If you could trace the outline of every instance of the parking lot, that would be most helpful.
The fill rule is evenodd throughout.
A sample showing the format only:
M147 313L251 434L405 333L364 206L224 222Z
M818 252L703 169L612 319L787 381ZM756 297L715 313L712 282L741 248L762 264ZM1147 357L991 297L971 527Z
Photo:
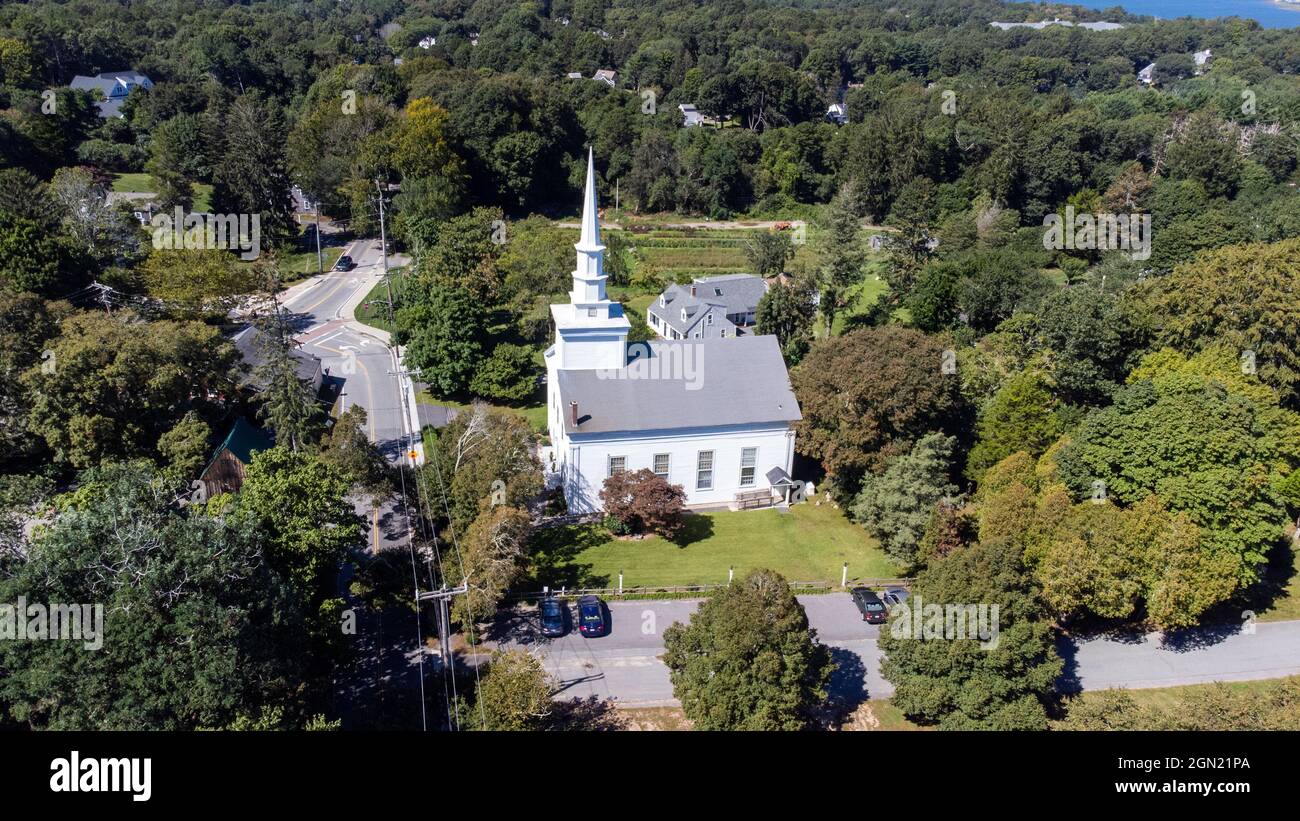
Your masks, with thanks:
M559 698L610 699L621 705L640 707L675 705L668 670L660 658L664 652L663 631L673 623L686 620L699 604L699 600L610 601L611 632L605 637L586 639L573 630L560 639L547 639L540 634L535 607L519 607L502 618L492 636L502 647L525 648L537 655L560 687ZM833 696L855 703L867 697L884 698L893 690L879 675L878 627L864 623L848 593L799 596L820 641L830 648L838 667L830 685Z

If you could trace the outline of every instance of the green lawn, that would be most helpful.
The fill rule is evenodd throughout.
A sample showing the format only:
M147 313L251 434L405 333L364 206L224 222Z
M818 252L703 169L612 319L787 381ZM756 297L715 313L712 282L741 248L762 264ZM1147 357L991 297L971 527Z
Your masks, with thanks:
M366 325L387 331L391 333L396 330L388 318L388 283L381 279L372 288L363 301L355 310L355 316L358 321ZM396 304L406 281L404 277L390 275L393 299Z
M112 182L112 190L116 192L158 192L158 185L149 173L122 173L116 175ZM193 212L209 212L211 208L212 185L203 183L195 183L194 187L194 200L192 208Z
M1223 686L1233 693L1260 693L1276 687L1280 682L1300 677L1284 677L1280 678L1178 686L1161 688L1123 689L1139 707L1148 707L1167 712L1177 709L1188 697L1197 691L1212 687ZM1097 700L1104 691L1098 691L1086 691L1073 696L1068 703Z
M545 391L543 387L532 401L519 406L510 406L484 400L486 405L520 416L526 420L536 433L545 433L547 429L547 410L545 400ZM471 403L434 397L426 391L421 391L417 398L418 402L435 404L455 409L462 413L469 412L472 407Z
M682 545L653 536L640 540L616 540L598 525L582 525L540 530L534 540L529 585L599 587L616 585L619 571L624 571L624 587L726 583L730 566L739 574L756 567L774 568L790 581L824 581L839 584L842 564L848 561L850 578L888 578L897 576L901 570L886 557L876 540L829 505L800 504L784 515L773 509L733 512L727 511L690 515Z
M291 252L280 256L280 269L284 283L290 283L319 273L317 254L314 247L308 250ZM341 247L323 247L321 249L324 271L328 272L345 249Z

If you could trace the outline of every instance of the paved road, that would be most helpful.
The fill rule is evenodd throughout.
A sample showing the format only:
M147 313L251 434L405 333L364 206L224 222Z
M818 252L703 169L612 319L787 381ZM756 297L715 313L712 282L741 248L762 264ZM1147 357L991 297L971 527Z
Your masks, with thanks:
M353 312L374 285L382 280L383 266L379 240L359 240L344 250L358 265L348 272L331 271L296 284L281 294L281 303L295 329L301 349L320 358L329 385L341 391L343 406L359 405L368 410L368 438L377 443L390 461L398 461L406 451L403 422L403 398L395 373L398 369L392 351L387 347L388 333L356 323ZM373 553L404 544L406 520L398 503L391 500L378 508L358 499L357 512L369 521L369 544ZM407 262L403 257L389 256L390 268Z
M1063 639L1060 650L1067 661L1065 688L1099 689L1122 686L1136 688L1276 677L1300 673L1300 621L1255 625L1254 632L1201 630L1162 643L1157 635L1124 639L1095 638L1076 643ZM625 706L675 706L667 669L661 661L663 630L676 621L685 621L699 604L693 600L610 602L613 629L607 637L586 640L574 632L560 639L544 639L537 631L534 609L522 609L501 619L490 637L502 645L528 649L538 655L562 689L559 697L611 699ZM847 593L799 597L820 640L830 648L838 668L830 684L831 695L852 705L865 698L886 698L894 688L880 676L879 628L864 624Z

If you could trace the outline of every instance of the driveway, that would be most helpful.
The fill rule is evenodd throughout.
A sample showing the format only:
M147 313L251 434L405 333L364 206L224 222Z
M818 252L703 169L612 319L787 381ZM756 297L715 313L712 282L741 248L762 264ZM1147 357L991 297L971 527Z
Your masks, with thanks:
M547 639L538 634L534 608L521 608L501 618L490 637L503 647L527 649L538 656L561 689L556 697L578 699L611 699L624 706L676 706L667 668L660 659L664 651L662 632L673 623L687 620L698 606L699 600L646 600L608 603L613 624L609 636L586 640L575 631L559 639ZM832 695L855 703L867 697L880 699L893 690L879 677L878 627L864 624L849 596L843 593L799 597L820 640L829 647L840 668L831 683Z
M1221 681L1249 680L1300 674L1300 621L1187 631L1164 639L1159 634L1062 639L1058 647L1067 664L1062 689L1148 688ZM688 620L699 600L647 601L609 602L613 628L609 636L586 640L574 632L560 639L545 639L537 631L534 608L520 608L502 616L490 637L502 646L526 649L537 655L561 687L557 697L610 699L629 707L676 706L663 654L662 631L674 622ZM837 667L830 686L832 697L852 705L864 699L887 698L894 690L880 675L881 654L877 643L880 628L865 624L847 593L799 596L819 640L830 648Z

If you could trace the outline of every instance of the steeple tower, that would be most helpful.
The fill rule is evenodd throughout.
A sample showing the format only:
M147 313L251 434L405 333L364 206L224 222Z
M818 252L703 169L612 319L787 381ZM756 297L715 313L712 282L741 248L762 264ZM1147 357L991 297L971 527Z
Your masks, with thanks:
M598 207L595 186L594 159L592 151L589 147L580 236L579 242L575 244L577 261L573 275L573 286L570 294L572 303L584 305L606 301L606 276L603 270L603 253L606 247L601 244L598 217Z
M568 303L550 305L556 332L556 344L546 354L548 370L620 369L626 366L626 339L631 326L620 304L609 300L606 291L606 276L603 269L603 253L605 249L600 240L593 154L589 149L579 242L575 243L576 261Z

